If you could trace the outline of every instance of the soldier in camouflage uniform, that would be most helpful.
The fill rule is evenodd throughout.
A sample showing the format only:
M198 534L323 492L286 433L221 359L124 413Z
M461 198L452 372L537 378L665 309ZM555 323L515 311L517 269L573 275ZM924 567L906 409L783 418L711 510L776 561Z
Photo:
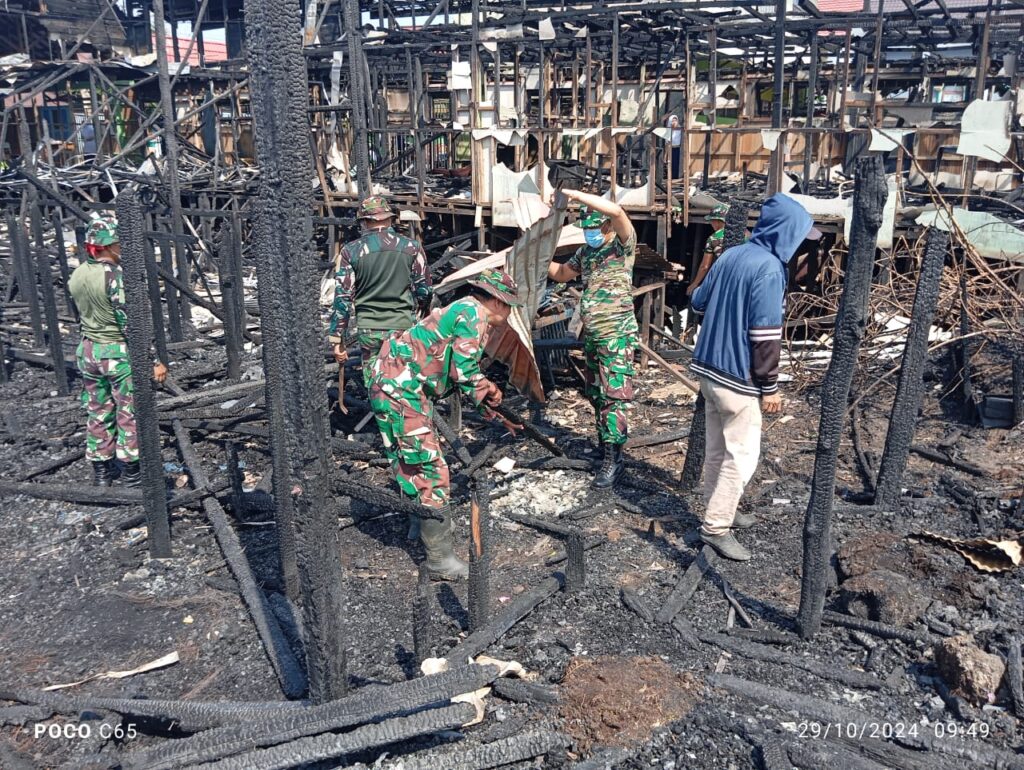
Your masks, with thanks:
M705 218L705 222L710 223L713 231L706 242L701 262L695 275L687 289L687 294L691 295L701 283L714 263L724 250L724 237L725 217L729 210L729 206L725 204L716 204Z
M94 483L99 486L110 486L114 476L113 462L115 457L125 464L123 481L126 486L137 486L141 480L133 396L133 384L125 334L127 325L117 221L112 218L96 218L86 232L87 259L74 270L69 282L69 290L80 314L83 338L77 350L77 362L84 384L82 399L87 415L86 458L92 462ZM160 383L166 378L167 369L162 363L156 361L153 376Z
M632 274L637 239L634 228L624 210L616 203L597 196L573 190L562 190L569 200L581 203L578 225L583 229L586 242L565 264L551 263L548 277L557 282L567 282L582 274L584 287L580 308L586 364L586 394L594 408L602 457L600 468L592 483L593 488L600 489L612 487L624 470L623 447L628 437L628 409L633 397L634 356L638 341L638 328L632 298Z
M337 262L335 296L328 334L336 359L342 366L347 358L345 339L355 305L358 329L356 340L361 347L363 379L368 391L373 365L384 341L397 332L407 330L429 307L432 295L430 276L425 254L419 244L395 232L393 228L393 213L384 197L374 196L362 201L357 214L364 231L361 237L345 245L340 251Z
M412 518L411 534L418 532L426 552L428 569L433 578L458 579L469 574L466 563L454 555L449 504L450 476L433 423L434 402L456 387L490 420L497 416L488 408L502 402L502 391L481 373L480 362L490 330L505 323L512 306L519 305L516 283L503 271L489 269L470 282L472 294L435 311L413 327L384 341L370 376L370 403L384 441L384 450L402 493L441 513L441 520Z

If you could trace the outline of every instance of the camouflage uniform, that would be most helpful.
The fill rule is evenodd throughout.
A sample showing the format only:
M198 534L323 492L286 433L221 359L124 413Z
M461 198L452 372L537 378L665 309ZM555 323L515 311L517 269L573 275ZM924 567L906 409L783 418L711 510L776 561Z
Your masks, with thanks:
M709 267L715 262L722 253L724 249L724 227L714 231L705 244L704 255L706 256L710 255ZM717 204L712 209L710 213L706 215L704 221L710 223L717 221L724 221L730 207L726 204Z
M419 244L395 232L392 227L367 232L341 249L337 265L334 302L329 328L329 340L335 344L343 344L352 316L354 305L358 316L357 340L361 350L364 383L369 391L370 374L382 345L389 337L412 326L418 314L429 306L432 294L429 270L425 254ZM375 196L365 200L359 208L359 218L364 221L379 221L392 218L393 214L383 197Z
M95 260L90 256L74 272L69 282L69 289L81 314L83 338L77 349L77 364L83 379L82 401L87 413L86 458L93 462L108 461L115 457L126 463L138 462L139 452L133 397L133 384L125 334L127 322L121 266L109 262ZM92 223L87 234L87 245L106 246L117 242L117 222L110 219L98 219Z
M634 355L638 342L638 328L632 298L632 273L635 256L636 236L635 231L625 244L617 237L600 248L583 245L567 263L582 276L584 287L581 303L581 313L586 369L585 393L595 411L598 436L602 442L615 445L625 444L628 436L628 407L633 398Z
M489 331L486 311L476 299L465 298L435 311L410 329L387 340L379 352L370 377L370 402L384 441L384 449L402 492L429 507L443 508L448 501L450 476L433 423L433 400L444 396L454 383L488 417L493 416L483 402L494 386L481 372L480 364Z

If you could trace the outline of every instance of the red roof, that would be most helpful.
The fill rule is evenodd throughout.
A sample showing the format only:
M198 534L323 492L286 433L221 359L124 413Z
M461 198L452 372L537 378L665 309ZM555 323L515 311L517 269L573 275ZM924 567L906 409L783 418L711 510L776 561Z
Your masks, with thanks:
M204 61L207 63L224 61L228 59L227 46L225 42L214 41L204 37ZM166 38L166 48L168 61L174 63L176 60L173 39L169 33ZM178 49L180 53L180 59L183 60L191 42L191 38L185 37L178 37ZM187 60L190 65L199 66L200 62L199 58L198 39L193 46ZM154 49L157 43L154 34Z

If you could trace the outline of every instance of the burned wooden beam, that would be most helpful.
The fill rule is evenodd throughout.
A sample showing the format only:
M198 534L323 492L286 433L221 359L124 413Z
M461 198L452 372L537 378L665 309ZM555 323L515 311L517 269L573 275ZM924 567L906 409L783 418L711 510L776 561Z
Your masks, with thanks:
M431 587L430 574L424 562L419 566L416 590L412 605L414 652L417 662L421 663L432 655L434 640L431 606Z
M563 578L557 573L533 588L521 594L510 602L483 627L475 631L448 652L445 658L458 664L478 655L549 597L555 594L563 585Z
M221 294L225 344L227 356L227 374L229 379L238 381L241 374L241 358L243 343L244 299L240 266L240 245L236 243L230 223L226 223L220 233L221 239L218 251L217 267Z
M489 498L492 486L486 478L474 477L471 482L471 501L469 559L468 611L471 632L484 627L489 617L490 603L489 581L490 563L489 543L490 535Z
M215 537L227 563L238 584L242 598L252 618L258 634L285 696L289 698L299 698L305 693L307 684L306 676L269 606L266 598L256 581L237 535L221 505L210 496L203 499L203 508L213 528ZM185 428L181 425L180 421L174 421L173 428L182 460L197 488L208 486L210 482Z
M880 690L883 686L883 681L870 674L841 667L832 662L822 662L800 656L751 641L711 632L697 631L697 636L702 642L713 645L733 654L750 659L786 666L790 666L807 672L825 680L837 682L847 687L874 690Z
M152 322L146 276L142 209L137 189L129 186L118 195L116 203L121 249L121 259L128 325L126 335L129 358L133 375L133 397L137 427L142 488L147 516L148 541L152 558L166 558L171 556L170 530L161 452L161 444L155 397L151 376L152 368Z
M340 697L347 688L344 594L336 512L328 500L328 481L331 465L322 370L322 332L317 304L319 261L312 245L312 192L308 181L313 177L308 108L309 83L295 20L301 17L298 0L246 0L244 9L256 149L260 174L255 206L253 251L257 270L267 404L269 409L274 489L282 572L289 598L296 599L301 587L310 693L312 700L322 702Z
M1022 665L1021 638L1017 633L1010 636L1007 656L1006 677L1007 686L1010 692L1013 710L1018 719L1024 719L1024 682L1022 678L1024 674L1024 665Z
M35 245L35 260L34 271L38 280L39 292L46 321L46 337L51 359L54 363L53 370L58 394L63 396L71 393L66 369L61 363L64 357L62 338L59 321L50 260L44 239L43 220L40 208L37 202L30 211L30 219Z
M721 557L711 548L702 548L662 604L656 615L655 620L661 624L670 623L696 591L705 573L720 561Z
M787 712L794 712L801 718L826 724L856 725L859 729L848 737L840 731L839 739L859 744L870 741L874 747L885 749L890 747L896 752L900 749L885 741L868 737L860 728L870 729L870 725L879 725L899 721L809 696L729 675L713 674L708 677L708 684L745 698L759 705L769 705ZM970 761L979 767L1011 769L1022 767L1019 756L1008 751L989 747L974 740L941 737L931 730L923 730L914 735L900 735L900 742L906 746L932 751L955 758ZM888 766L901 767L901 763L890 758Z
M194 732L226 725L242 724L260 716L272 715L276 718L293 710L297 712L308 704L300 702L212 702L177 700L110 697L99 695L72 695L61 692L29 689L8 690L0 688L0 699L26 704L44 706L56 713L77 715L84 711L110 711L127 716L142 717L172 723L183 732Z
M867 620L836 612L824 611L822 617L823 623L840 626L853 630L861 631L881 638L896 639L912 645L933 643L934 639L930 634L912 631L876 621Z
M35 347L41 348L46 344L36 282L36 271L31 260L25 231L16 217L9 214L7 218L7 226L12 252L12 271L20 294L28 306Z
M923 370L927 359L928 338L937 303L941 276L949 242L949 233L932 227L929 232L919 275L903 353L896 395L890 415L889 426L876 484L874 504L887 508L891 507L899 496L901 482L906 466L917 422L917 416L924 394Z
M244 722L209 730L191 737L170 742L131 755L124 763L126 768L145 768L149 770L167 770L180 767L191 767L243 753L261 747L274 746L309 736L376 721L405 712L415 711L442 703L457 695L487 686L496 679L498 671L496 666L457 666L445 672L391 685L370 685L345 698L317 706L298 708L283 708L276 712L270 710L254 714Z
M820 626L833 547L831 528L832 505L834 496L837 458L850 389L866 322L868 299L878 231L881 225L887 189L882 159L876 155L858 159L854 196L850 246L844 283L837 316L832 357L822 387L821 410L811 494L803 529L804 550L800 608L798 622L801 636L806 639L815 634Z
M223 759L209 766L211 770L280 770L367 750L380 746L396 743L422 735L456 729L474 720L477 716L476 707L470 703L460 702L438 708L417 712L407 716L399 716L339 734L329 733L307 737L265 749L259 749Z
M703 393L698 393L694 406L688 436L688 440L684 464L680 477L679 488L682 493L688 493L694 491L700 482L704 463L706 444L706 403Z

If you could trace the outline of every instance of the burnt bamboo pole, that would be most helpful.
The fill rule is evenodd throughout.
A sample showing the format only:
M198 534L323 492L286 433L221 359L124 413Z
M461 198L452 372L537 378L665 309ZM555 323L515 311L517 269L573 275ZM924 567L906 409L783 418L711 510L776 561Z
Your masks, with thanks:
M913 440L918 414L924 394L923 370L927 359L928 337L938 298L942 271L949 244L949 233L932 227L929 232L917 284L914 302L900 369L898 385L890 416L889 426L876 484L874 504L884 508L890 508L899 496L900 486Z
M62 215L59 209L55 209L52 214L51 221L55 235L55 243L62 284L63 295L68 311L77 324L79 320L78 310L70 294L69 286L70 276L70 270L67 255L66 241L64 236Z
M217 264L222 304L222 311L225 345L227 357L227 374L229 379L238 381L241 373L242 331L243 318L242 313L244 300L242 296L240 278L236 272L237 264L235 257L236 246L230 221L226 221L222 227Z
M121 257L128 324L126 337L130 362L133 374L133 395L142 479L142 488L147 520L148 536L151 558L167 558L171 556L170 528L164 480L159 426L156 411L156 403L150 374L152 366L151 348L152 328L145 268L143 214L137 191L129 187L117 197L116 203L121 249Z
M13 273L16 279L20 294L27 303L29 311L29 318L33 333L34 346L41 349L45 344L45 337L34 268L30 257L27 236L19 218L9 214L7 222L12 251Z
M169 363L169 354L167 344L167 333L165 325L161 299L158 270L156 262L153 242L151 238L146 236L144 246L144 255L146 262L146 272L154 336L154 344L157 356L165 365ZM147 221L151 221L151 217L147 217Z
M876 155L858 159L854 192L853 215L846 273L836 321L831 361L822 386L821 411L812 488L803 530L804 551L800 606L797 620L801 636L806 639L814 635L820 627L832 550L831 516L835 486L837 456L850 389L866 322L870 285L878 232L887 195L887 189L882 158Z
M59 395L64 396L70 393L67 371L64 362L63 342L59 322L50 258L46 248L43 226L43 217L37 197L30 213L31 226L35 243L35 273L38 279L39 290L46 321L46 336L54 371L56 388Z
M176 117L166 46L166 40L164 0L151 0L155 22L156 49L161 110L163 118L162 133L166 162L164 170L165 182L171 210L171 228L174 236L173 243L177 273L181 280L187 283L190 270L185 252L177 238L183 234L183 218L179 175L179 151L175 129ZM187 297L181 296L178 302L181 323L180 327L171 326L172 340L181 341L184 329L190 326L190 310ZM172 21L172 31L176 31L176 24Z
M319 307L318 257L312 246L312 191L308 180L314 176L309 137L307 68L295 22L300 16L298 0L246 0L247 59L252 75L252 104L257 160L261 172L256 197L253 244L258 279L267 404L270 417L270 438L278 532L285 586L293 599L301 588L310 697L318 703L340 697L346 690L345 604L336 509L328 501L329 474L332 468L327 428L327 402L323 385Z
M361 25L359 0L341 0L343 7L343 20L347 41L349 60L349 95L352 108L352 123L354 150L360 201L371 194L370 168L367 126L368 119L365 98L366 84L363 80L364 56L360 29Z
M489 507L489 500L491 485L488 480L477 474L471 481L471 515L469 565L468 608L470 631L475 632L488 622L490 597L489 586L490 556L489 549L489 530L490 526Z
M819 49L816 29L808 32L809 61L806 104L807 114L805 126L812 129L814 122L814 111L819 61ZM805 194L809 194L814 141L815 135L809 132L804 134L803 188Z

